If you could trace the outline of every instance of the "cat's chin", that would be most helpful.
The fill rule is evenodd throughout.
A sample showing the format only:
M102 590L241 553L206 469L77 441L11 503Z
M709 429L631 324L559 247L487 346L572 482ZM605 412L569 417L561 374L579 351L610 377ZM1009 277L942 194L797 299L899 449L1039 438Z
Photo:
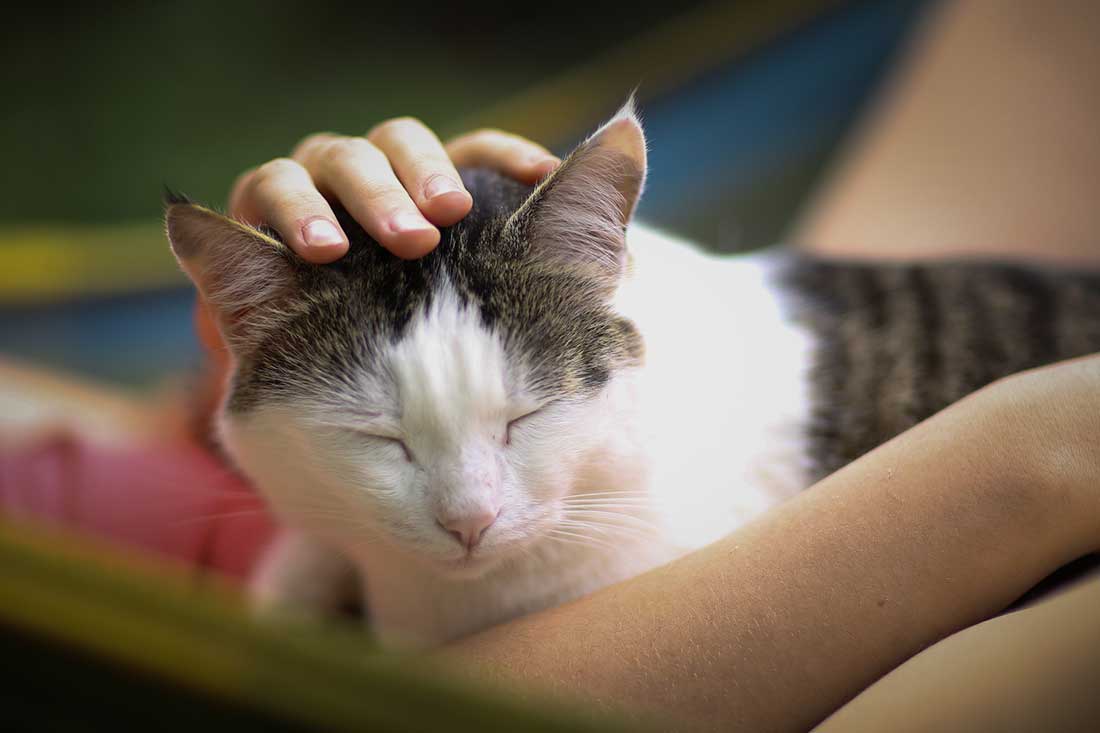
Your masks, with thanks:
M506 553L494 552L489 554L477 553L456 559L439 560L433 563L434 567L443 575L449 579L466 581L480 578L499 566L506 559Z

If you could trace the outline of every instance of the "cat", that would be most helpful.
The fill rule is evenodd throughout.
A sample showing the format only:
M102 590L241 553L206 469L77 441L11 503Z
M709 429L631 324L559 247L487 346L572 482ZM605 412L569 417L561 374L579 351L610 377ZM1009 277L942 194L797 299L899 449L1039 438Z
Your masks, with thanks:
M575 598L651 569L716 540L906 428L1001 375L1100 348L1100 327L1063 327L1100 307L1096 278L1009 265L975 263L895 265L819 260L784 249L720 257L630 220L646 180L646 143L638 117L629 103L534 188L478 168L460 172L475 202L469 216L443 232L439 246L422 260L402 261L383 250L337 205L337 217L352 241L348 256L328 266L302 263L271 231L246 226L178 196L167 200L166 226L173 252L213 309L236 364L216 428L227 455L263 494L287 525L252 586L260 606L331 606L349 569L355 569L372 628L391 643L433 645Z

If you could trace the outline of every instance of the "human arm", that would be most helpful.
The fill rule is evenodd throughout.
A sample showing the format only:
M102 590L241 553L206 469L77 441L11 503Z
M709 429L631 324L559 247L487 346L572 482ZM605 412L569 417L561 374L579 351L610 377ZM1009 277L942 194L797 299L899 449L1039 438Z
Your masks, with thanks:
M1100 500L1095 440L1100 428L1100 359L1093 357L1011 377L957 403L725 539L683 559L579 601L494 628L454 644L441 652L442 659L535 694L555 693L695 729L762 731L808 729L873 681L931 643L996 613L1055 568L1100 546Z

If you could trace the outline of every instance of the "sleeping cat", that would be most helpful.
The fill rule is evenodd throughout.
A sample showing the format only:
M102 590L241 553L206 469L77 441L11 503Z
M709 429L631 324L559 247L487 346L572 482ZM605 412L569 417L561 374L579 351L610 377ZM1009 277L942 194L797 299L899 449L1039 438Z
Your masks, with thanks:
M476 205L464 220L444 231L439 247L420 261L398 260L372 241L342 209L336 211L353 244L346 258L322 267L301 262L271 232L253 229L179 198L168 201L167 227L174 253L215 311L236 365L218 423L220 442L288 525L254 584L261 605L329 604L349 562L358 570L371 624L384 638L431 645L586 594L702 547L939 409L1003 374L1100 349L1100 327L1072 315L1100 312L1100 292L1092 278L1002 265L882 265L819 261L789 251L719 258L629 221L645 182L646 158L643 130L629 105L575 150L552 175L533 189L484 170L462 171Z

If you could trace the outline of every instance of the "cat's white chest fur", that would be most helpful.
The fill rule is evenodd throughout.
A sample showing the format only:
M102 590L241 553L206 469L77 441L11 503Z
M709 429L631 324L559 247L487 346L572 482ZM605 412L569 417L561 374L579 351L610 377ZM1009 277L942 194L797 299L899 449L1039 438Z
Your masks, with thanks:
M638 392L644 402L640 416L650 444L651 468L647 485L673 545L688 550L707 545L806 486L804 426L808 410L806 373L811 345L808 335L784 316L782 300L770 280L776 261L769 255L717 257L702 253L691 245L645 227L634 226L628 235L634 268L616 300L621 311L640 325L646 341L646 361Z

